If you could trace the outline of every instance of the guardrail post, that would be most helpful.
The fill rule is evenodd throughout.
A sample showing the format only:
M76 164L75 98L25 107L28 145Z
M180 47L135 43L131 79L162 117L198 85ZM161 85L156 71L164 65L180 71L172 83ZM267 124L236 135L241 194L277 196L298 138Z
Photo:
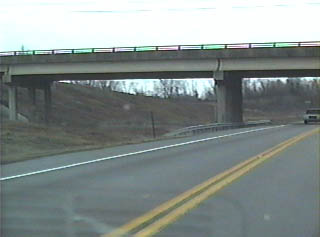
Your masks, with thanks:
M153 138L156 138L155 124L154 119L154 115L152 111L150 113L151 117L152 129Z

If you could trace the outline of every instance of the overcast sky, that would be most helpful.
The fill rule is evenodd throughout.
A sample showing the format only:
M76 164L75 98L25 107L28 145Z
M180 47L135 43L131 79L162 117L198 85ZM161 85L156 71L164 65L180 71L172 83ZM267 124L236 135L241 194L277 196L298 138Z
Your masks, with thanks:
M23 44L27 49L83 48L122 46L185 44L224 43L282 41L305 41L320 40L319 14L320 10L320 0L248 0L244 1L232 0L98 0L0 0L0 51L19 50Z
M243 1L235 0L0 0L0 51L20 50L22 45L27 49L40 49L101 48L121 46L172 45L193 44L263 42L304 41L320 41L320 14L320 0L247 0ZM195 80L201 93L208 85L208 80ZM136 81L138 86L152 88L153 80Z

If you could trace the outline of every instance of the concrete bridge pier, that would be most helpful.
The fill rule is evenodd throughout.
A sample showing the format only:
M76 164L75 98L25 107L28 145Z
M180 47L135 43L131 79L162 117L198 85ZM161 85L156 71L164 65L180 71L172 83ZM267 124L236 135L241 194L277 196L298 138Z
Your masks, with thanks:
M44 91L44 121L48 124L51 113L52 107L52 100L51 87L52 81L48 81L32 80L33 79L23 81L23 80L19 81L15 80L9 73L4 73L2 76L0 73L0 77L2 77L1 83L6 83L8 90L8 102L9 116L9 120L16 121L20 115L18 113L18 86L28 88L28 93L33 105L34 112L33 116L35 115L36 107L36 89L40 89Z
M52 100L51 87L51 83L46 83L43 88L44 92L44 118L46 125L47 123L48 125L51 114L52 106Z
M242 78L231 72L226 72L220 71L222 72L215 72L214 75L215 81L217 88L217 119L218 123L243 123L243 108L242 103L243 105L242 88Z
M32 120L36 121L36 113L37 109L36 102L37 104L36 99L37 99L36 96L36 89L38 89L34 86L29 87L31 86L28 87L28 92L29 98L31 102L32 105L30 109L30 115Z
M35 107L36 103L36 88L34 87L29 87L28 90L29 98L30 98L32 102L32 106L33 104Z
M9 116L9 120L10 120L14 121L18 119L17 104L17 86L15 85L9 85L8 88L8 98Z
M48 124L50 118L52 106L51 81L42 85L36 85L28 86L28 90L29 96L30 97L34 108L33 109L33 116L35 116L36 106L36 89L43 89L44 93L44 120L46 124ZM9 119L14 121L18 119L17 103L18 99L17 96L17 92L18 86L14 84L8 84L9 91L8 95L9 107Z

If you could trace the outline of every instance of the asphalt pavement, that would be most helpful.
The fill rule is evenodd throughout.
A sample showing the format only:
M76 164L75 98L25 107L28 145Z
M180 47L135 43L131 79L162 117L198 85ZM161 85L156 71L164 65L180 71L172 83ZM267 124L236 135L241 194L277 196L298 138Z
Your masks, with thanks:
M320 181L319 183L320 171L319 134L310 137L289 148L285 151L269 160L259 167L236 181L225 188L193 210L176 222L156 235L160 237L183 236L187 237L189 236L206 237L210 236L221 237L227 236L238 237L297 237L301 236L308 237L320 237Z
M290 125L286 126L230 136L122 157L30 176L1 181L1 236L98 236L107 233L166 201L219 173L267 149L303 132L314 129L317 125ZM319 139L314 136L288 149L277 158L273 159L254 171L227 187L171 226L159 233L159 236L264 236L317 236L318 229L319 213L319 151ZM135 152L197 140L254 130L259 128L247 128L219 132L184 138L174 139L120 147L55 156L7 165L1 166L1 176L6 177L46 169L64 166L80 162ZM294 235L294 228L284 227L293 224L305 231L303 235ZM269 235L260 234L269 231Z

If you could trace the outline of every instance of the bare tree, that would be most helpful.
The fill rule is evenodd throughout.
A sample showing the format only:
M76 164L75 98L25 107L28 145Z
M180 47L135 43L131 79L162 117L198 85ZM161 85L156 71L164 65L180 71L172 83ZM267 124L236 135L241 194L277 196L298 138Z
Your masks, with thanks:
M172 79L159 79L159 86L157 86L157 90L160 95L161 96L168 99L172 97L174 89L174 83Z
M204 90L204 99L207 100L216 100L216 87L214 81L215 80L208 80L208 85Z
M107 80L99 80L98 82L98 86L103 90L107 90L109 87L109 81Z
M190 85L191 89L191 95L197 99L199 98L199 95L197 83L193 80L192 80Z
M123 87L121 81L111 80L109 81L108 82L108 89L111 91L121 91L121 90Z

